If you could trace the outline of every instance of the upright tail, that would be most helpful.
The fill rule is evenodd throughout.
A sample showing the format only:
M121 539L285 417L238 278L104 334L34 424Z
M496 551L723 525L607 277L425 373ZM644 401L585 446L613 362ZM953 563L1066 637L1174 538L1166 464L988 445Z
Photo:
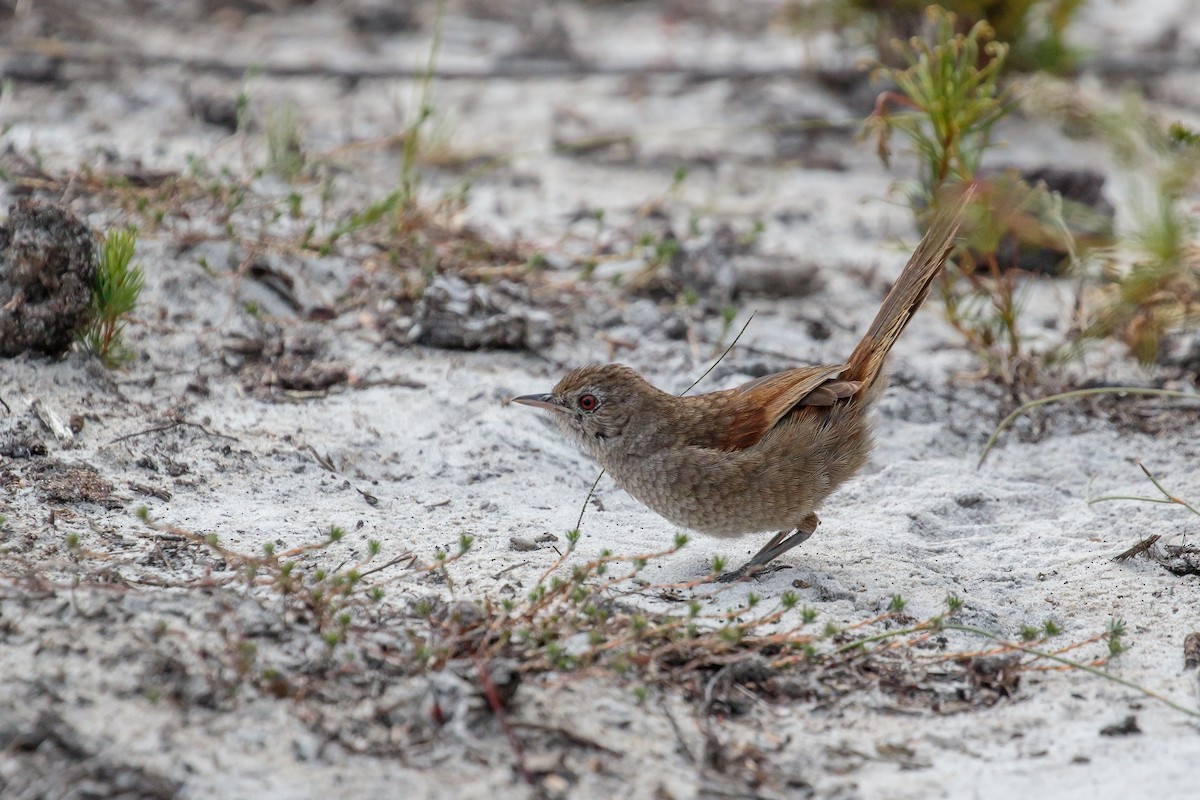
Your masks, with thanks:
M969 187L958 199L954 207L945 209L935 218L882 304L866 333L851 355L838 379L862 382L858 395L867 393L882 371L888 354L912 317L925 300L934 279L942 269L954 247L954 240L963 218L963 213L974 191Z

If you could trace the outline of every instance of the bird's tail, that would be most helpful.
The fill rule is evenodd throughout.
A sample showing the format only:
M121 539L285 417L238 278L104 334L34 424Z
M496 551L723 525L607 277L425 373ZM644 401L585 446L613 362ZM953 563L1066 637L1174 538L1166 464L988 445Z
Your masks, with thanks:
M897 280L887 295L868 330L849 358L839 379L862 382L857 395L868 393L882 371L888 354L912 317L925 300L933 281L945 264L955 246L954 240L974 190L968 187L951 207L945 208L933 221Z

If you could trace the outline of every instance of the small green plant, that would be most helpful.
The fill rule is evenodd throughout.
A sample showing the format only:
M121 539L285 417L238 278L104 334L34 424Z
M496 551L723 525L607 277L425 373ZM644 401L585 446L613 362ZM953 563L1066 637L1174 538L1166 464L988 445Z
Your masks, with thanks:
M347 663L387 664L388 675L453 669L455 663L475 662L486 690L485 665L500 659L514 659L525 674L582 670L619 676L642 703L657 691L707 681L713 698L728 697L717 681L724 667L755 655L768 671L755 692L769 698L774 675L800 669L821 682L827 675L842 683L847 662L858 662L861 674L895 678L910 673L914 660L956 673L965 681L975 658L999 655L1013 656L1015 670L1038 669L1047 661L1124 685L1195 718L1200 713L1101 668L1125 650L1123 622L1113 618L1105 630L1046 649L1042 645L1064 633L1054 620L1022 627L1019 642L956 621L964 601L951 595L936 613L917 620L908 616L903 598L893 595L886 611L861 619L815 626L816 611L800 604L796 592L784 592L776 599L750 592L741 603L704 610L726 590L709 590L724 565L716 562L710 575L682 584L651 584L638 576L647 564L673 555L688 542L681 536L666 550L621 556L606 552L586 563L571 565L560 555L524 599L466 599L449 603L434 596L412 598L404 605L405 635L381 643L375 632L397 620L380 616L380 572L393 566L407 574L440 574L471 550L471 536L461 536L454 556L443 550L427 564L417 564L412 553L372 566L381 546L366 540L364 557L354 562L327 549L349 537L335 526L318 540L282 551L274 545L263 545L260 555L243 555L218 543L217 537L159 523L140 513L149 528L206 550L222 564L199 582L149 584L212 592L224 586L274 607ZM284 698L293 679L236 628L223 628L233 689L250 681L266 692ZM958 646L929 648L930 640L952 630L993 641L985 651L965 652ZM650 611L632 606L627 598L639 587L684 604L678 611ZM1107 652L1080 660L1066 656L1105 643ZM334 679L346 672L336 668L305 676L303 680ZM80 548L78 558L85 561L99 557ZM503 702L489 699L494 713L502 714ZM920 687L904 683L901 692Z
M435 112L432 100L432 84L436 71L437 61L440 50L445 0L437 0L431 43L425 68L421 77L420 92L416 113L404 130L399 195L399 212L404 215L409 214L415 205L420 182L420 176L417 163L423 140L423 131Z
M875 134L878 154L885 164L890 163L890 136L896 132L910 140L918 154L922 167L918 185L910 191L910 200L932 206L942 186L969 183L976 178L984 153L990 148L992 128L1015 107L1013 88L1000 88L1000 71L1008 52L1008 46L995 40L992 28L984 21L977 22L967 34L955 33L955 16L934 5L927 12L936 26L932 45L918 38L895 46L907 64L906 68L876 67L875 76L893 81L898 89L883 93L865 124L866 132ZM891 111L890 105L898 106L901 111Z
M142 268L132 265L137 239L137 231L131 228L108 231L100 251L93 293L94 320L84 336L84 343L87 349L98 357L106 367L112 368L128 362L134 354L124 345L123 334L128 315L136 308L144 280Z
M1195 147L1200 147L1200 132L1189 127L1180 122L1174 122L1168 128L1168 136L1171 142L1178 145L1183 145Z
M248 591L258 587L268 589L279 600L296 611L303 611L306 621L329 649L333 650L346 642L354 621L384 598L382 586L365 586L363 578L379 570L367 568L381 552L383 546L376 540L367 540L366 556L353 563L341 562L334 568L321 567L316 560L328 549L346 538L345 529L332 525L322 538L281 552L274 542L264 542L260 556L243 554L224 545L215 533L203 534L154 520L146 507L137 509L137 517L151 529L167 532L193 544L210 550L230 567L214 584L242 584ZM448 558L442 553L435 555L435 564L424 571L442 570L465 554L471 543L470 537L463 536L458 555ZM407 558L403 556L384 566L390 566Z
M1096 127L1111 142L1120 164L1134 177L1134 227L1109 254L1103 269L1103 283L1088 300L1088 319L1083 332L1084 338L1120 337L1142 364L1154 364L1164 356L1163 345L1170 335L1200 326L1200 218L1191 207L1200 173L1200 133L1178 123L1166 128L1148 114L1137 95L1130 93L1116 109L1096 112Z
M720 311L722 323L721 330L718 339L717 346L724 342L725 338L729 333L736 318L737 310L736 306L723 306Z
M268 108L265 116L264 125L267 148L267 170L289 183L298 179L305 165L305 159L299 126L296 120L294 104L288 102L277 108Z
M249 115L251 101L250 92L250 86L253 81L258 78L261 72L261 67L252 64L243 77L243 83L235 99L235 127L237 131L244 133Z
M959 31L967 30L980 21L987 21L999 40L1010 44L1013 52L1007 68L1018 71L1067 72L1075 66L1079 55L1066 45L1065 32L1085 0L941 0L939 5L959 19ZM846 34L860 32L875 43L881 59L889 56L885 49L889 39L910 37L920 30L923 14L929 5L927 0L792 0L784 9L784 16L796 29L831 28Z
M1073 254L1074 246L1062 217L1062 199L1042 187L1032 188L1012 172L984 178L980 173L984 156L992 147L993 127L1017 106L1014 87L1001 85L1000 76L1010 48L998 40L988 22L978 21L965 33L958 32L956 16L936 6L927 11L935 28L931 44L918 38L897 47L906 64L904 69L879 65L875 75L890 80L897 89L881 93L874 112L866 120L863 132L875 135L879 157L887 164L891 159L890 138L897 133L911 143L918 159L918 177L906 185L908 199L920 221L931 218L945 202L954 202L964 186L974 184L976 188L964 233L967 239L955 256L955 267L944 271L938 285L947 318L992 373L1009 387L1028 382L1036 366L1054 361L1072 352L1061 347L1033 356L1019 326L1023 304L1018 292L1017 252L1021 246L1047 247Z

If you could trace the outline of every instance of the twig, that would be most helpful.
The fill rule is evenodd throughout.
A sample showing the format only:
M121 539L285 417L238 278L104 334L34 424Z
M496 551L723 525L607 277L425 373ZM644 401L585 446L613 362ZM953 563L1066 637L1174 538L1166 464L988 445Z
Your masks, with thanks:
M677 722L668 705L665 696L660 697L660 706L664 714L676 736L680 748L687 761L692 764L696 764L696 759L687 743Z
M154 497L165 502L170 501L172 496L168 490L158 487L151 486L130 480L127 485L132 489L144 495Z
M481 683L485 697L493 714L498 721L513 751L518 771L524 781L528 784L533 785L534 781L526 765L521 744L508 722L505 711L494 684L487 672L486 666L482 658L477 657L474 659L478 677Z
M383 564L360 573L360 577L363 578L389 568L407 559L409 567L416 559L416 555L410 551L406 552L394 558Z
M121 436L110 441L110 445L123 441L153 433L162 432L180 426L189 426L197 428L207 435L215 437L227 439L233 441L238 441L236 437L229 435L212 431L201 424L183 420L175 420L168 423Z
M533 722L517 721L510 721L509 724L512 728L537 731L544 733L556 734L568 740L573 744L607 753L611 755L623 755L620 751L613 749L580 734L562 727Z
M311 445L306 445L300 448L301 452L308 451L322 468L331 473L337 473L337 469L330 458L321 454Z

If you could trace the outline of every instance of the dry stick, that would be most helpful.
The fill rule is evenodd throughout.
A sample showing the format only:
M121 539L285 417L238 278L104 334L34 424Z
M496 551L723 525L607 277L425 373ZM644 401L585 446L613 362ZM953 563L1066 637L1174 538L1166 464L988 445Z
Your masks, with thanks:
M1136 463L1157 489L1163 494L1165 498L1158 498L1138 496L1105 496L1088 499L1088 505L1106 501L1127 500L1164 504L1177 504L1200 516L1200 511L1181 498L1168 492L1140 460ZM1149 551L1152 546L1162 537L1158 534L1153 534L1114 557L1113 561L1124 561Z
M586 512L587 505L593 497L595 489L606 472L602 469L597 476L590 488L581 507L575 528L577 532L581 530L582 520Z
M1104 387L1069 391L1030 401L1018 407L1001 421L987 441L976 467L981 467L1003 430L1009 426L1016 418L1032 408L1065 400L1089 396L1107 394L1134 394L1170 397L1193 400L1200 400L1198 394L1172 390L1132 387Z
M706 575L686 581L673 583L655 584L644 590L638 590L645 592L661 592L673 590L686 590L710 583L722 573L716 570L711 570ZM712 593L693 596L693 599L709 599L720 594L721 590L719 589Z
M113 444L152 433L167 431L176 427L185 426L195 427L210 436L228 439L232 441L238 441L236 437L210 430L201 424L180 419L161 425L155 426L118 437L108 443Z
M409 562L406 567L411 567L417 556L410 551L406 552L394 558L383 564L360 573L360 578L364 578L370 575L389 568L405 560Z
M1128 549L1113 557L1113 561L1124 561L1145 553L1161 538L1161 534L1152 534L1152 535L1140 541L1136 544Z
M578 539L571 543L561 552L553 563L539 576L537 584L542 584L548 576L562 565L574 550ZM591 486L581 507L573 533L578 534L581 528L582 520L586 510L588 502L590 501L599 482L606 473L602 469Z

